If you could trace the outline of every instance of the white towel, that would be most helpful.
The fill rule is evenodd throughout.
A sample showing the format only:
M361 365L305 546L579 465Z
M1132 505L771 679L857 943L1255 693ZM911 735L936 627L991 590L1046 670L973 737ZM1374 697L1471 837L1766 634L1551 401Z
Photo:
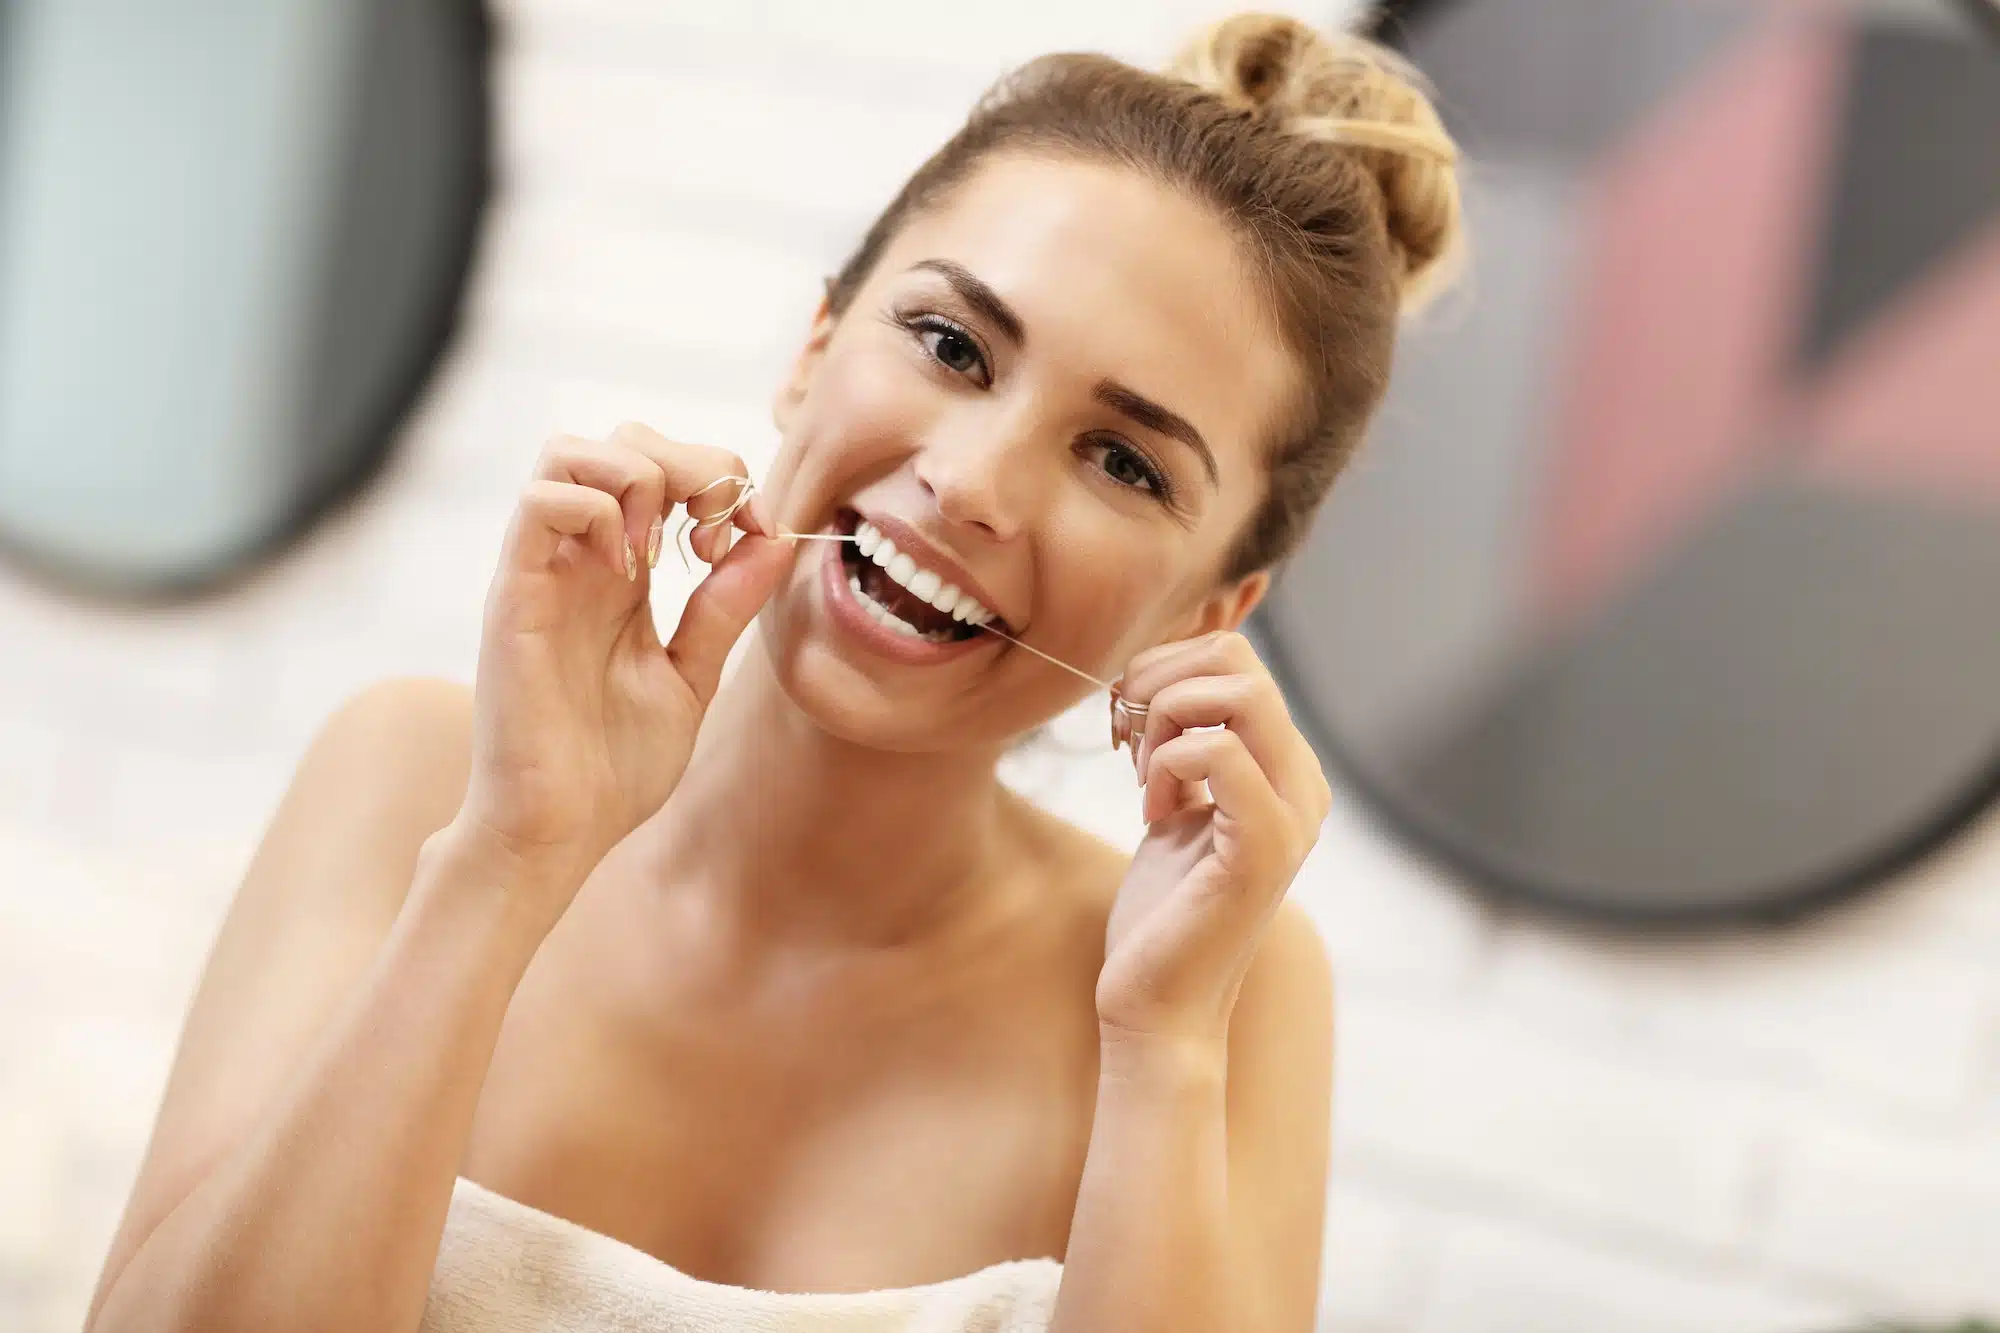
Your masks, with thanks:
M421 1333L1046 1333L1063 1267L1049 1258L1002 1263L953 1280L918 1287L853 1294L793 1294L756 1291L697 1280L632 1246L499 1195L463 1178L457 1180Z

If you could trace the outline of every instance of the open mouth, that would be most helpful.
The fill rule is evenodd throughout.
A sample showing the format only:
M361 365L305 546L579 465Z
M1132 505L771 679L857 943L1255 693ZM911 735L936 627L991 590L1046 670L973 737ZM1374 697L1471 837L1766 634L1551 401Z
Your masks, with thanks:
M960 642L976 637L982 624L1005 630L1007 624L975 598L952 585L944 576L921 565L912 555L898 550L890 539L851 509L842 509L835 518L835 531L858 537L858 541L839 545L844 573L860 607L884 627L907 636L939 644Z

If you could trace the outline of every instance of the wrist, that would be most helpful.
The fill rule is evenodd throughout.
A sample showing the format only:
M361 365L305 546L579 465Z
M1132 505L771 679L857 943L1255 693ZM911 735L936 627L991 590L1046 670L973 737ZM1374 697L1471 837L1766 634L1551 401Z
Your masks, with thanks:
M1142 1031L1100 1021L1100 1077L1118 1082L1176 1088L1220 1087L1225 1081L1228 1055L1226 1033Z
M529 940L531 950L552 928L588 873L557 856L528 855L497 838L486 835L475 823L461 818L433 833L420 848L411 899L425 910L465 915L500 933Z

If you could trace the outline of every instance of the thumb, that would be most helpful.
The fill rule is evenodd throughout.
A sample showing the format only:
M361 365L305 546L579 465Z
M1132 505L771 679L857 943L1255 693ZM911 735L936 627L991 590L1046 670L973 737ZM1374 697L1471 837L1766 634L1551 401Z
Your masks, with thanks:
M687 601L665 651L669 660L705 709L713 697L730 650L775 589L781 576L791 565L795 544L746 533L701 581Z

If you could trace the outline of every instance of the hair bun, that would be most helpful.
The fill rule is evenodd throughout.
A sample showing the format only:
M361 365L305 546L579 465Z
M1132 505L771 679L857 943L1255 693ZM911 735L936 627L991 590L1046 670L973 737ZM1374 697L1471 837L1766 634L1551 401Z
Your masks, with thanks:
M1247 12L1227 18L1195 34L1170 64L1166 73L1198 84L1228 102L1268 118L1285 131L1353 148L1370 170L1383 205L1387 237L1398 262L1402 302L1406 311L1420 304L1449 273L1462 245L1463 227L1456 167L1457 149L1428 96L1423 78L1403 57L1354 33L1327 33L1289 16Z

